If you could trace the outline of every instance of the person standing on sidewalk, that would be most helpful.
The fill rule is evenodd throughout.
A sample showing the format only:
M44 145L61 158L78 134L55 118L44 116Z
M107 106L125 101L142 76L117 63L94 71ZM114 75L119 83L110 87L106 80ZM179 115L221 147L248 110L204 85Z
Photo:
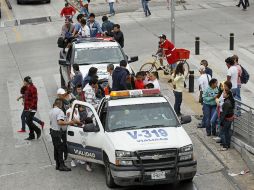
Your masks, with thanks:
M241 81L242 69L239 63L239 59L237 55L233 55L232 57L234 61L234 65L236 66L238 71L237 86L237 93L236 91L238 99L240 102L241 100L241 91L240 93L241 89L241 83L242 85Z
M24 78L24 86L26 86L26 88L24 96L24 109L26 117L26 123L28 126L30 131L29 136L29 137L24 140L31 140L35 139L35 134L33 133L36 133L37 137L37 139L39 139L41 135L41 130L33 123L33 119L35 114L37 110L37 104L38 100L37 91L36 87L33 85L31 77L28 76Z
M118 0L105 0L107 4L108 3L109 4L110 14L110 16L114 16L115 14L114 3L118 3Z
M150 0L141 0L142 6L146 17L150 16L151 14L149 7L149 5L148 5Z
M175 100L174 109L178 117L182 115L181 110L182 97L184 86L185 79L184 72L184 67L182 62L177 65L174 75L173 84L174 90L173 90L175 98Z
M72 125L75 123L72 121L66 121L66 117L64 113L61 109L62 105L62 100L58 98L57 98L54 103L53 108L49 113L51 129L50 127L50 133L52 140L54 148L54 158L56 162L56 170L63 171L71 171L71 169L65 166L63 158L63 155L65 147L65 143L62 139L62 129L67 127L67 125Z
M234 113L235 101L231 91L228 91L224 90L223 95L224 99L224 103L222 106L222 111L220 117L221 134L222 140L222 144L223 148L219 150L224 151L226 151L229 147L230 149L230 133L231 125L234 119Z
M21 120L22 124L21 130L16 131L20 133L25 133L26 131L26 113L23 109L21 116ZM21 96L17 98L17 100L18 102L21 98L22 100L22 106L24 103L24 98L26 87L27 86L22 86L20 90L20 92ZM35 117L34 116L33 121L34 121L41 125L42 130L44 127L44 125L45 123L39 119Z
M213 126L212 130L211 127L211 122L210 124L211 118L216 110L217 105L215 99L216 99L219 92L218 87L218 83L217 79L214 79L214 78L209 81L209 87L204 91L203 96L203 110L204 124L206 129L207 135L207 136L211 136L211 134L214 136L216 136L216 128Z
M202 64L205 68L205 73L210 75L212 77L213 76L213 72L212 69L208 67L208 61L206 60L202 60L200 63L201 66Z

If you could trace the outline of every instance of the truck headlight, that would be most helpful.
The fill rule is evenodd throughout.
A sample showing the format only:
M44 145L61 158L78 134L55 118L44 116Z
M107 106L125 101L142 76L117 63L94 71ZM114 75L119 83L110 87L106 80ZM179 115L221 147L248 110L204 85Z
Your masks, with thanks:
M116 165L120 166L118 165L125 166L129 166L133 165L133 162L130 160L121 160L117 159L116 161Z
M180 161L192 160L193 158L193 145L186 145L188 146L181 147L179 150L179 156L178 154L179 158L179 162Z
M131 152L129 151L116 151L116 157L120 158L125 157L131 157Z

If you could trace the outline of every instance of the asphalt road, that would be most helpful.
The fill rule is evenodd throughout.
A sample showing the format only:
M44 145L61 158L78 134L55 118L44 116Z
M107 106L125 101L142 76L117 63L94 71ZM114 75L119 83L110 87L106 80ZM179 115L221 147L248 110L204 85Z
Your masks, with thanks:
M56 91L59 86L58 61L59 50L56 45L57 37L60 32L62 22L57 21L48 23L0 28L0 92L1 96L0 101L0 185L1 189L69 189L102 190L106 189L103 166L94 166L94 171L90 173L86 172L83 166L79 166L68 173L59 172L54 170L53 150L48 133L48 112L55 97ZM219 8L190 10L177 12L177 18L178 24L176 29L177 41L177 46L193 49L195 35L201 36L203 46L201 51L206 51L205 56L211 60L215 68L222 67L214 71L216 77L223 79L226 68L221 66L227 53L227 40L229 32L234 31L237 35L237 43L244 49L248 49L249 54L243 60L247 65L252 56L253 47L251 43L253 26L249 24L253 21L253 12L240 12L235 16L236 9L231 6ZM141 12L121 14L112 19L121 24L126 40L125 51L129 56L139 55L140 61L132 64L133 69L138 69L142 63L150 57L157 47L157 35L163 33L170 34L168 11L160 8L154 8L152 16L146 20ZM202 190L217 189L235 189L230 178L225 176L225 167L196 136L191 129L196 125L193 123L186 127L193 141L198 163L198 173L194 179L194 183L170 185L155 187L146 187L120 188L124 189L172 189L185 190L198 189ZM39 93L39 109L38 116L47 123L42 139L27 143L24 139L28 135L15 133L20 127L20 114L22 110L22 105L16 102L22 80L27 74L32 77ZM252 102L253 92L252 86L243 95L247 101ZM194 56L191 60L191 69L197 68L200 57ZM183 112L195 114L191 109L185 106ZM215 53L219 55L221 60L211 58ZM22 5L14 14L22 14ZM164 90L169 93L168 86L164 84ZM244 51L237 51L240 55L244 55ZM253 68L248 69L253 74ZM251 16L246 18L244 14Z

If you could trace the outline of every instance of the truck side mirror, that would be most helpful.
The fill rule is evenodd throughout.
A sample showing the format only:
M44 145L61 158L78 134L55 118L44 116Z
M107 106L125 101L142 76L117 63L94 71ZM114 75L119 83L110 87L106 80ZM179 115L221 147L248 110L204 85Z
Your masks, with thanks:
M181 120L181 124L186 124L191 122L192 121L191 116L187 115L186 116L182 116L180 122Z
M133 58L132 56L128 62L130 63L138 61L138 56L134 56Z
M67 64L65 59L60 59L59 61L59 65L65 66L69 65Z
M83 129L84 132L99 132L100 130L98 126L99 125L95 125L92 123L88 123L90 124L85 124L84 128Z

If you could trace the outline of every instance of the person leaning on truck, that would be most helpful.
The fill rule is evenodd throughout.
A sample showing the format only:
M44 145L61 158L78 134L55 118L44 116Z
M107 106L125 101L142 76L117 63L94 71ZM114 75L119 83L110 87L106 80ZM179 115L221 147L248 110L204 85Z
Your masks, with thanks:
M50 129L50 133L52 140L54 148L54 158L56 162L56 170L63 171L71 171L71 169L66 166L65 165L63 158L64 146L65 146L63 141L62 138L62 130L68 126L66 125L72 125L75 123L72 121L66 121L66 117L64 113L61 109L62 105L62 100L58 98L57 98L54 103L53 108L50 112L49 117L50 115L50 123L51 127Z

